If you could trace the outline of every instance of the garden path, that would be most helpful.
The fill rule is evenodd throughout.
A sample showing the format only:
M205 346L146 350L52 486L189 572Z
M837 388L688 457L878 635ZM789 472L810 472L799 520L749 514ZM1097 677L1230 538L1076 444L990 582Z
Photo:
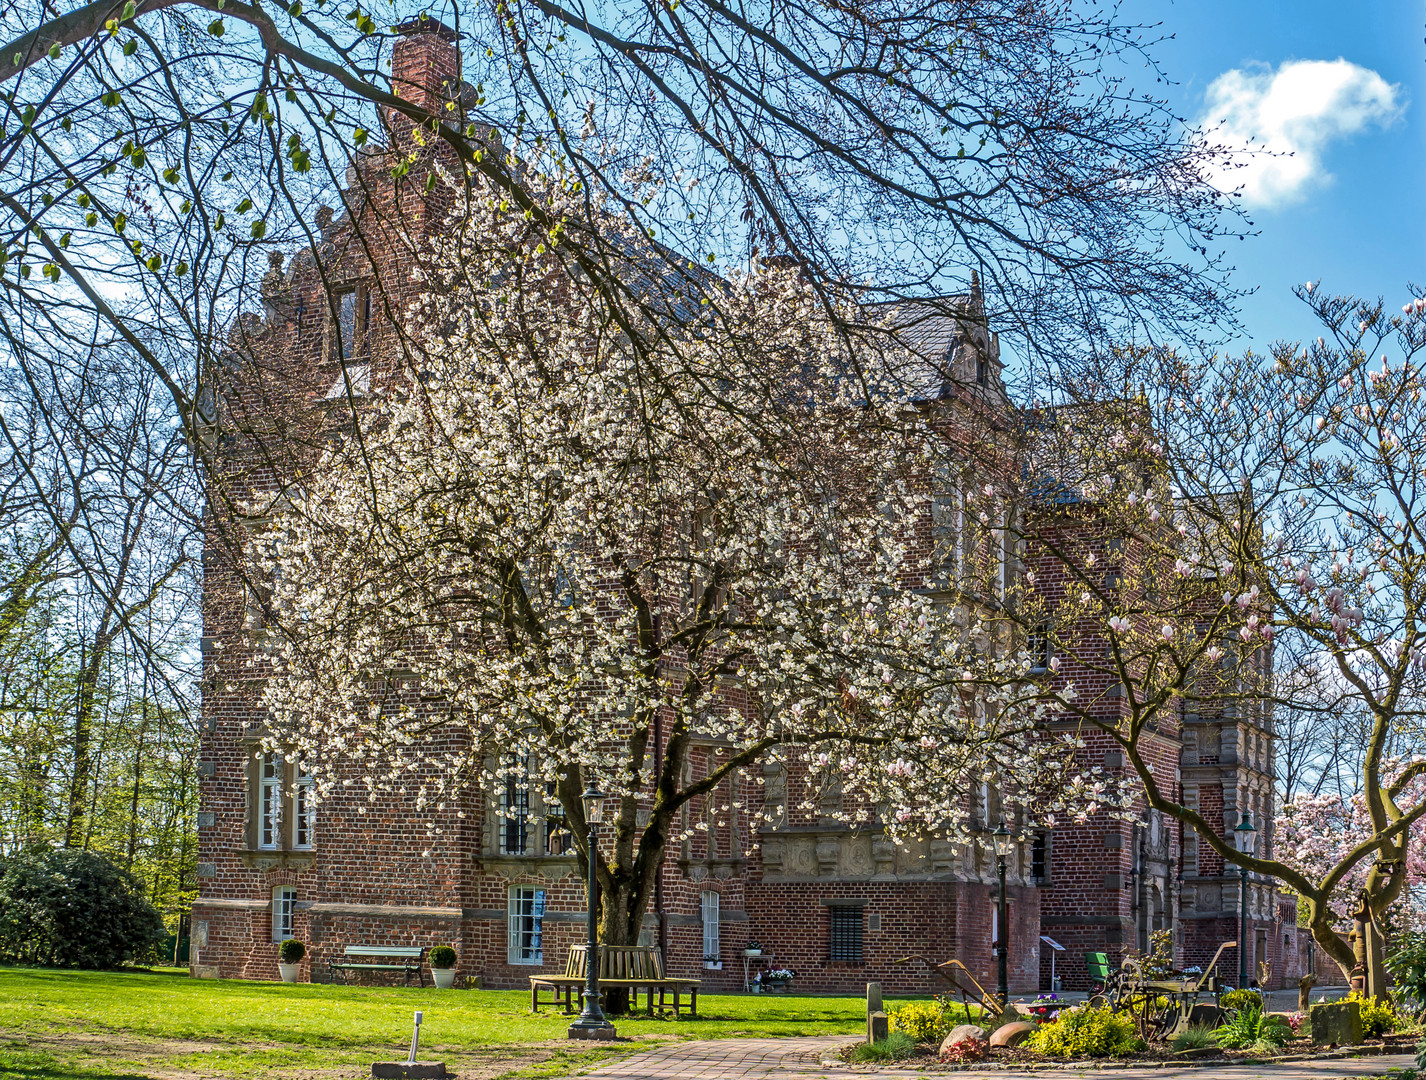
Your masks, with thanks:
M931 1075L914 1068L884 1066L873 1072L845 1067L824 1067L820 1062L840 1045L857 1041L855 1035L836 1038L814 1037L761 1039L730 1039L676 1043L635 1055L586 1074L596 1080L878 1080L905 1080L920 1075ZM937 1074L958 1080L1120 1080L1339 1080L1380 1076L1414 1066L1411 1055L1382 1055L1369 1057L1295 1062L1272 1065L1201 1066L1064 1070L971 1070Z

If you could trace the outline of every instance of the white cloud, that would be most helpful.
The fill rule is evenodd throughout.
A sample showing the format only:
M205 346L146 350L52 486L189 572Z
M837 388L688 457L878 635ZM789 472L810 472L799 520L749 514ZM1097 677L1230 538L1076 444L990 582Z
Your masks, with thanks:
M1266 67L1230 70L1217 77L1208 88L1205 109L1199 123L1210 143L1234 150L1232 165L1215 170L1211 178L1223 190L1241 190L1244 203L1268 207L1295 201L1310 185L1331 180L1322 163L1322 152L1330 141L1349 136L1373 124L1385 126L1395 120L1405 106L1400 86L1390 84L1373 71L1339 58L1333 61L1305 60L1284 62L1276 71Z

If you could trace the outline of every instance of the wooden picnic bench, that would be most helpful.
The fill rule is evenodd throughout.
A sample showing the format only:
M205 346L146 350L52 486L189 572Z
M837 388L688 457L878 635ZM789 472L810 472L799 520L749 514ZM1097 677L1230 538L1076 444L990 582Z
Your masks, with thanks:
M624 987L632 991L633 1005L637 1009L640 987L645 991L647 1013L652 1014L655 1007L654 995L656 991L658 1010L671 1009L676 1017L684 1007L695 1017L700 980L670 977L666 972L661 951L655 946L600 946L599 981L601 988ZM566 1015L575 1012L575 998L586 984L588 946L572 946L568 955L563 975L530 976L532 1012L538 1012L540 1004L563 1004ZM550 992L552 997L543 1001L540 997L541 990ZM685 994L689 999L686 1005L682 999Z
M329 961L329 981L340 972L343 984L347 984L347 972L363 970L390 970L403 972L405 985L409 985L409 978L412 973L417 974L419 986L424 987L422 968L423 947L349 945L344 950L342 959ZM388 962L377 962L378 958L385 958Z

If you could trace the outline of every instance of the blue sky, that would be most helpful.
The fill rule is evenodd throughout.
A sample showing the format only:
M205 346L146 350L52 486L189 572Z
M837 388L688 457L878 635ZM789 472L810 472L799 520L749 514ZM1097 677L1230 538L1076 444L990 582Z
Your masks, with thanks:
M1120 14L1128 20L1162 21L1162 32L1175 35L1156 51L1175 83L1167 92L1177 111L1191 119L1231 119L1234 131L1253 127L1299 149L1296 158L1258 164L1238 173L1255 193L1247 208L1259 234L1229 246L1238 286L1258 288L1242 305L1245 328L1255 348L1277 339L1316 336L1309 312L1288 292L1292 284L1318 278L1329 291L1386 297L1390 308L1406 302L1408 281L1426 288L1426 5L1420 0L1128 0Z

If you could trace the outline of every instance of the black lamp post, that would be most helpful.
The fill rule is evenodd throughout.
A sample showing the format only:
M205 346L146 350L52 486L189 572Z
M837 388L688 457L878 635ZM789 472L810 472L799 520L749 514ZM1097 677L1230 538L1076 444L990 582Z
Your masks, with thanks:
M1003 1008L1008 1008L1007 917L1006 872L1006 861L1010 847L1010 833L1003 819L992 833L995 854L997 859L999 892L997 901L998 907L996 952L997 956L997 992Z
M1248 898L1248 869L1246 865L1240 865L1239 869L1241 881L1240 888L1239 963L1238 990L1245 988L1248 981L1248 972L1246 952L1247 944ZM1252 824L1248 813L1244 811L1240 824L1234 828L1236 846L1240 853L1250 856L1254 854L1257 829Z
M599 974L599 951L597 917L597 850L596 846L597 826L603 819L603 806L606 796L592 785L582 793L588 837L588 879L587 883L588 933L586 960L586 987L583 994L584 1004L582 1013L568 1029L568 1037L579 1039L612 1039L615 1035L615 1029L604 1016L600 1003Z

